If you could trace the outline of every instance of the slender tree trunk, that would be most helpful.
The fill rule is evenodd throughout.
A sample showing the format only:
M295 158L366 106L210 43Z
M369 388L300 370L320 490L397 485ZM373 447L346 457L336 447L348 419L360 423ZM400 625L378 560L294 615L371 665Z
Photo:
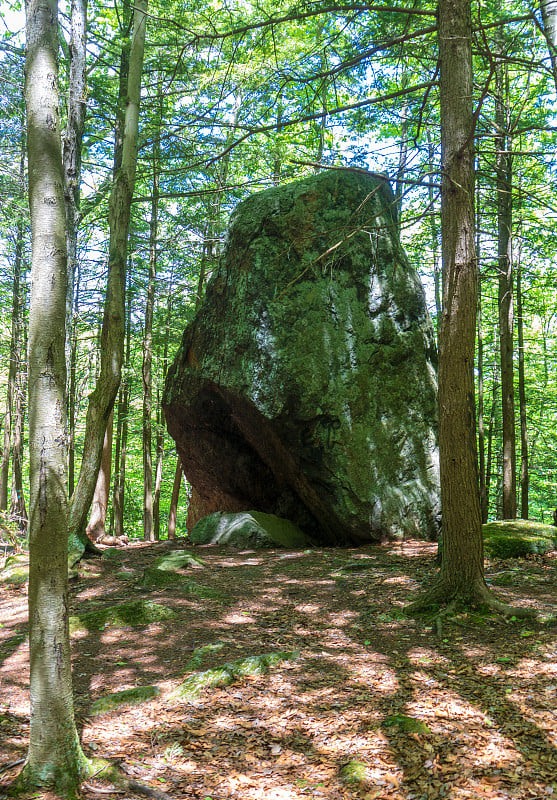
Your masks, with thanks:
M76 264L75 283L75 297L74 304L72 308L72 336L70 352L70 365L68 399L68 491L70 498L73 494L75 485L75 441L76 419L77 381L77 364L78 330L77 324L75 324L74 313L76 317L79 311L80 283L80 276L79 269Z
M30 574L29 601L30 694L31 698L30 739L26 763L20 778L21 783L53 788L64 796L72 796L87 770L87 762L82 752L74 720L68 621L66 448L65 379L66 234L59 115L58 70L58 12L56 0L26 0L26 94L28 129L29 196L32 232L32 276L29 341Z
M481 521L485 524L488 518L488 498L486 478L485 443L484 396L484 360L483 356L484 344L484 339L482 321L481 298L481 291L478 298L477 346L478 359L477 372L478 400L478 442L479 464L480 503L481 509Z
M130 383L131 339L131 313L132 297L131 280L128 278L126 322L126 336L125 369L123 385L120 394L120 400L118 406L118 428L120 440L118 452L118 458L116 462L117 472L114 483L113 500L114 526L114 535L121 536L125 534L124 523L125 487L128 430L129 426L128 419L131 389Z
M167 533L168 539L171 540L176 538L176 528L178 503L182 480L182 474L183 470L180 458L178 455L176 465L171 498L168 524Z
M406 174L408 150L408 135L410 124L408 116L409 101L405 99L402 104L400 120L400 134L399 157L396 175L395 188L395 215L400 229L402 211L402 202L404 191L404 181ZM408 87L408 75L405 71L402 77L401 86L402 90Z
M157 128L153 142L153 172L149 252L149 269L144 328L142 373L143 395L143 475L144 479L143 494L143 506L144 538L147 542L156 540L153 516L153 478L152 455L152 390L153 324L157 267L157 256L160 156L160 132L162 124L163 105L160 82L159 82Z
M272 182L275 186L279 185L280 181L282 165L282 145L280 141L280 137L282 129L282 125L283 105L282 94L279 94L277 101L276 132L275 142L274 146L275 150L274 157Z
M515 430L513 344L514 315L513 296L512 219L512 159L510 153L510 143L507 133L509 127L508 92L508 77L505 67L499 66L496 73L496 121L498 133L496 138L497 160L496 178L497 190L498 266L498 295L502 406L502 505L502 514L504 519L516 519L516 469Z
M557 93L557 0L540 0L540 6L544 31L550 56L555 87Z
M428 190L428 197L430 209L429 215L430 223L430 232L433 261L434 290L436 313L436 323L437 333L439 336L439 330L442 310L441 295L441 275L438 240L439 238L439 232L435 205L434 190L431 184L433 174L437 171L437 166L435 163L435 154L430 132L428 128L427 134L428 148L428 161L430 174L430 178Z
M523 301L522 292L522 266L519 252L517 267L517 283L516 287L517 309L518 362L518 377L521 441L521 463L520 476L521 498L521 519L528 519L529 515L529 465L527 415L525 370L524 337Z
M77 269L78 218L80 202L81 160L82 143L86 112L87 26L87 0L71 0L71 31L69 49L70 60L69 69L69 86L67 108L67 123L63 143L64 195L65 193L67 252L68 256L67 269L66 328L66 364L67 374L71 375L72 350L73 342L75 277ZM68 404L70 387L68 384Z
M23 248L24 230L22 218L17 220L16 231L16 241L12 283L12 297L10 353L6 400L6 411L4 421L2 456L0 466L0 511L7 511L10 456L12 452L12 435L14 406L17 390L18 363L21 346L21 293L20 288L23 263ZM19 173L19 183L23 198L25 182L25 146L24 119L21 118L21 143Z
M18 367L16 381L13 420L12 469L12 480L10 506L10 517L16 521L20 530L26 530L28 521L23 482L23 456L25 412L25 401L27 389L27 365L26 361L27 345L27 334L23 300L21 295L19 306L20 314L19 328L21 332L18 338Z
M473 371L477 306L477 263L475 255L474 229L473 88L471 39L471 0L441 0L438 7L442 164L441 219L442 225L443 301L440 336L439 398L440 460L443 531L443 556L438 580L422 599L413 604L414 610L459 599L465 602L475 602L487 593L483 572L483 547L477 465Z
M69 527L71 547L81 553L89 541L85 534L85 524L93 496L101 460L104 437L109 416L112 411L120 383L125 341L125 285L128 233L135 179L141 79L144 50L147 1L137 0L134 9L134 26L131 48L128 81L128 100L125 117L121 164L115 177L109 205L109 219L110 235L107 289L101 339L101 357L100 372L95 389L89 399L81 470L70 508Z
M106 522L109 500L112 466L113 415L112 412L109 417L105 433L100 467L95 488L87 530L88 537L93 541L98 540L106 534Z

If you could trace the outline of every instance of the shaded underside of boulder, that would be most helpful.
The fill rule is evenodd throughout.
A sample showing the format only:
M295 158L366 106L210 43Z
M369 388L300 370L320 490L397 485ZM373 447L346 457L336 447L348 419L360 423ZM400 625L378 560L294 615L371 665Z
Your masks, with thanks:
M201 512L258 510L290 519L321 544L346 544L406 536L437 538L439 520L438 461L436 439L436 357L433 331L420 281L401 248L393 215L393 194L383 177L355 170L335 170L260 193L239 204L232 218L225 254L211 280L200 311L188 327L168 376L163 403L169 431L175 439L187 479L195 489Z

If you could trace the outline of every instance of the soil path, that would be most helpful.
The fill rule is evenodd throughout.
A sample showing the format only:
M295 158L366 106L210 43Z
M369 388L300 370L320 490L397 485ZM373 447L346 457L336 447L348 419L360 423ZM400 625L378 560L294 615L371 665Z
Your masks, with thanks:
M258 800L341 799L392 800L508 798L514 800L557 797L557 674L555 629L500 618L462 615L445 626L442 638L402 613L406 602L435 576L434 546L416 542L354 550L270 551L235 552L213 547L191 547L184 539L152 545L138 543L83 564L72 588L72 614L101 610L131 600L149 600L174 610L174 617L143 626L107 624L102 630L76 631L72 641L76 711L86 753L116 759L130 778L174 798ZM9 765L25 756L28 731L28 682L25 586L3 586L0 595L0 794L19 767ZM504 601L550 611L555 608L556 555L488 564L487 575ZM277 663L265 674L241 676L228 685L205 689L195 701L172 699L171 692L193 672L275 651L296 651L297 657ZM186 581L150 591L141 585L142 572L161 554L183 547L203 559L203 567L183 569L183 575L215 596L200 598ZM159 697L94 716L91 703L110 693L150 685L159 688ZM94 779L83 790L84 797L133 797ZM32 797L53 800L54 795L45 792Z

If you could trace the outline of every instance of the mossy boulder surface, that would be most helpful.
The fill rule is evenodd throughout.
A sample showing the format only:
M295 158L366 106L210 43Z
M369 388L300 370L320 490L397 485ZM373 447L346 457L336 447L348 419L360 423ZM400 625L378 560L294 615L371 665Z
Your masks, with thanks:
M175 611L163 605L147 600L140 600L82 613L70 618L70 631L74 632L79 630L96 631L102 630L108 627L127 626L143 626L175 617Z
M191 567L198 568L202 567L204 563L202 559L187 551L183 550L175 550L158 557L155 561L153 566L159 570L170 571Z
M312 540L290 521L273 515L254 511L240 513L216 512L199 520L191 532L190 537L193 542L199 544L212 544L227 545L234 548L243 549L249 548L282 547L290 549L297 549L307 547L312 544Z
M439 531L439 496L435 338L422 285L399 242L393 192L384 176L349 169L329 171L256 194L239 204L232 217L224 257L210 279L202 306L186 331L166 383L163 404L169 431L175 439L187 479L196 491L199 518L216 511L241 512L253 510L288 519L320 544L341 545L409 536L436 539Z
M526 557L531 554L543 554L557 548L557 527L530 520L504 520L487 523L483 526L484 546L487 554L491 557L505 559Z
M0 582L8 584L19 585L25 583L29 578L29 553L21 553L8 556L3 567L0 571Z

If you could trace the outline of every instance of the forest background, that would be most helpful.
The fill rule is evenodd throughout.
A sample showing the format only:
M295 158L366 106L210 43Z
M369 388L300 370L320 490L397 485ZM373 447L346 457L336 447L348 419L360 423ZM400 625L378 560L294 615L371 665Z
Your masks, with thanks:
M440 317L440 136L435 4L402 5L241 2L186 2L149 5L142 76L137 166L127 261L125 362L108 445L113 466L106 529L133 537L164 538L180 471L172 441L165 434L159 406L166 370L222 250L228 219L234 206L248 194L328 168L350 167L388 173L396 195L402 241L426 285L434 322ZM556 501L555 260L555 84L549 26L543 24L542 11L525 2L494 0L473 7L476 128L476 244L481 278L475 375L482 518L519 515L549 522ZM130 5L90 3L87 12L85 83L79 86L79 105L84 112L81 177L75 192L77 244L68 314L69 492L75 487L83 449L88 396L95 387L100 368L100 339L107 284L109 202L125 103L133 13ZM0 177L1 389L5 402L0 470L0 508L24 526L27 511L27 459L25 415L30 248L23 89L24 51L16 16L5 12L0 53ZM77 12L87 7L74 1L60 16L62 127L69 131ZM187 492L182 490L179 507L170 514L179 535L186 532Z

